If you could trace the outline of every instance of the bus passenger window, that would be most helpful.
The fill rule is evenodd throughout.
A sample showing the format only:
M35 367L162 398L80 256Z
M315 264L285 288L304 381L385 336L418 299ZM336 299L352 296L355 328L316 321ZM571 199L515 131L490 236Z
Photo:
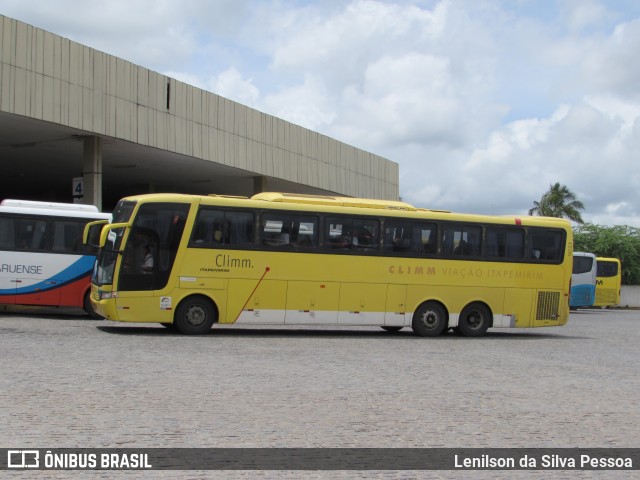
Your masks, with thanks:
M414 234L416 237L414 241L416 246L418 247L418 252L422 254L432 255L437 253L437 228L436 224L419 224L414 229Z
M68 220L54 220L52 223L52 232L53 236L52 247L52 251L57 252L71 253L78 252L83 250L80 240L82 237L84 227L84 223Z
M485 253L488 258L521 259L524 257L524 229L505 228L489 226L486 229L486 238Z
M262 241L263 245L271 247L282 247L289 246L290 242L290 220L288 215L270 214L264 214L262 221Z
M443 254L458 257L466 257L479 256L481 243L481 227L467 226L455 226L451 225L444 228L443 233Z
M18 248L25 250L37 250L44 251L47 246L47 235L46 222L43 220L22 220L19 225L20 230Z
M347 249L351 247L352 241L352 228L353 228L351 219L345 218L327 218L325 222L325 244L332 249Z
M560 230L531 229L529 239L530 259L551 262L560 262L564 256L563 253L564 243L563 238L563 232Z
M378 237L379 225L377 221L364 219L354 219L353 224L353 228L351 244L352 247L363 251L371 251L378 248Z
M292 217L291 238L291 245L298 248L312 248L317 246L318 226L319 221L317 217L307 216L303 216L293 215Z
M412 228L410 223L406 222L394 221L390 220L385 222L385 229L384 248L385 252L395 253L399 253L411 251Z
M0 249L5 250L9 250L14 249L16 245L15 238L15 231L14 226L16 222L11 218L0 218Z

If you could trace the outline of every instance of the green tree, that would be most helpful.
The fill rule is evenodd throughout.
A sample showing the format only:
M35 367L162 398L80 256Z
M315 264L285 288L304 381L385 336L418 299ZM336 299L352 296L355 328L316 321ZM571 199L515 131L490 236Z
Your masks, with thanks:
M544 194L539 202L534 201L534 207L529 210L529 215L538 215L542 216L566 218L580 224L584 223L579 210L584 210L584 204L578 200L574 193L569 190L568 187L557 182L553 185L550 185L550 189Z
M601 257L611 257L620 259L622 266L622 283L626 285L640 285L640 229L628 226L618 226L608 227L587 223L574 227L574 251L580 251L591 252Z

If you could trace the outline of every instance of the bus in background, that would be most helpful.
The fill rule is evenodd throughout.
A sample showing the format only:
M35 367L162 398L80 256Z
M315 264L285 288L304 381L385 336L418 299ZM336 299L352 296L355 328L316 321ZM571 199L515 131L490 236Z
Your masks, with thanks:
M573 270L571 288L570 300L569 304L571 309L575 309L583 307L590 307L594 305L595 298L597 265L594 253L578 252L574 252L573 257Z
M621 289L621 263L619 259L615 258L596 257L597 265L597 274L595 300L594 306L602 307L618 305L620 303Z
M564 325L568 320L573 241L571 226L567 220L528 216L522 218L466 215L417 208L404 202L281 193L261 193L249 198L168 194L148 194L121 199L114 211L112 225L94 224L101 229L98 258L92 278L92 302L96 311L107 319L126 322L157 322L186 334L208 333L213 324L375 326L394 332L408 326L419 336L436 336L451 328L466 336L482 336L489 327L535 327ZM85 228L85 242L91 233L93 226Z
M81 307L90 315L94 315L89 299L90 289L90 276L95 259L96 249L84 245L82 241L83 230L86 224L97 219L109 219L111 215L101 213L92 205L70 204L7 199L0 202L0 304L72 307Z

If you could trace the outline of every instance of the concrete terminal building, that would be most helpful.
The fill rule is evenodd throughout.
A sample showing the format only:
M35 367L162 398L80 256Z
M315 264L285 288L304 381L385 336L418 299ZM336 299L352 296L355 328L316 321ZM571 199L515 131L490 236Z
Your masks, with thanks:
M0 16L0 197L69 202L82 187L83 197L77 201L96 205L108 212L122 196L150 192L249 195L265 190L320 194L334 194L396 200L399 194L399 169L396 163L230 100L11 18Z

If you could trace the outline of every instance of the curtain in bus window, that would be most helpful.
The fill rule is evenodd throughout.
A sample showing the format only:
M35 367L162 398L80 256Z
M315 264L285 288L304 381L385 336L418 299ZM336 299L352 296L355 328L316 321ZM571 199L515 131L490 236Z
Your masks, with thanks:
M292 216L291 237L291 244L296 247L303 248L312 248L317 246L317 236L318 224L319 222L317 217L309 216L301 216L295 215Z
M81 243L80 239L82 238L84 224L78 221L66 220L55 220L52 222L53 232L53 237L52 250L55 252L68 253L81 252Z
M423 254L435 254L437 251L437 229L436 224L421 224L414 227L415 237L414 242L418 247L418 251Z
M46 249L46 240L47 242L46 233L47 233L46 226L46 222L43 220L38 220L27 219L19 221L19 239L18 248L26 250L43 251Z
M15 220L10 218L0 218L0 249L7 250L11 250L15 249L16 244L15 239L15 230L14 226Z
M290 245L290 231L291 221L289 215L283 214L264 214L262 218L262 241L263 245L273 247L284 247Z
M412 247L411 238L412 240L412 226L410 222L394 221L386 221L385 223L384 252L406 252L411 251Z
M521 259L524 255L524 230L507 229L498 227L487 227L485 251L488 257L515 259Z
M443 234L443 253L446 255L470 257L479 255L481 243L481 228L470 226L445 226Z
M506 234L505 257L513 259L522 259L524 256L524 252L525 238L523 230L508 230Z
M253 243L254 235L254 218L253 213L247 212L240 212L230 211L225 213L225 222L227 226L228 234L229 244L233 246L238 246L249 245Z
M224 217L223 212L216 210L202 208L199 212L193 230L190 242L190 246L211 248L221 244L223 240L223 229Z

